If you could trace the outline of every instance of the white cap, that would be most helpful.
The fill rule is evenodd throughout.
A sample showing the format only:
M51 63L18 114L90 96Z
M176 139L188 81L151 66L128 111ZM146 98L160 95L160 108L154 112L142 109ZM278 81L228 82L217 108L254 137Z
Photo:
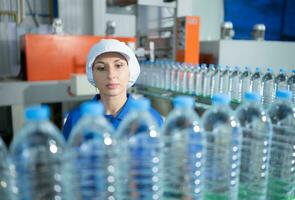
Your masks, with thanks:
M123 42L113 39L103 39L101 40L91 48L87 58L86 68L86 72L88 80L91 84L95 86L95 80L94 82L92 67L93 63L97 57L98 56L104 53L111 52L116 52L122 54L126 59L128 63L129 68L130 76L128 84L128 87L131 87L136 81L140 73L140 66L136 57L133 51Z

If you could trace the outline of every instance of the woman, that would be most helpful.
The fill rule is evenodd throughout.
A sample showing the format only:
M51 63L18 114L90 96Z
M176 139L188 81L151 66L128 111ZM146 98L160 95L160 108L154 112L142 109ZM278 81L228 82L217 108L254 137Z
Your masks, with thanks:
M138 61L133 52L125 43L112 39L103 39L92 47L88 55L86 67L86 72L88 80L91 84L98 88L100 94L95 95L93 99L95 101L101 101L105 108L105 116L116 130L122 120L127 114L130 109L131 100L133 100L132 96L127 93L127 89L133 85L139 76L140 68ZM81 116L79 109L79 107L70 112L64 126L63 133L67 140L71 131L71 130ZM151 108L150 112L160 127L163 123L163 121L160 114L155 109Z

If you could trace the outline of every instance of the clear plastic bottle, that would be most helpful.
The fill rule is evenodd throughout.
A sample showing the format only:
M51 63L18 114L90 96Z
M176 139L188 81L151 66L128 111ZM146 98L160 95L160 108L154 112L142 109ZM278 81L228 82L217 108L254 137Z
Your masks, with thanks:
M231 74L231 70L229 66L226 66L226 67L222 74L221 75L220 80L219 91L221 94L230 95L229 92L229 79Z
M245 92L250 92L250 86L251 78L252 74L250 69L249 67L245 67L245 69L241 75L240 76L240 86L241 90L240 88L239 100L242 100L243 101L244 96Z
M187 92L190 94L194 94L195 88L195 70L192 64L189 64L188 67L188 72L187 77L188 75Z
M202 199L203 182L203 170L205 155L204 147L206 143L202 127L201 128L200 119L194 110L194 100L190 97L179 96L174 99L174 108L168 116L160 138L161 154L160 158L161 162L160 174L161 192L161 200L183 199L200 200Z
M158 139L159 135L157 124L149 113L150 103L146 98L141 100L134 100L132 103L132 109L126 118L122 122L115 137L116 146L115 149L117 157L115 166L116 170L116 190L115 192L117 200L155 200L159 199L159 179L158 175L160 158L159 157L159 143Z
M204 80L208 70L207 71L207 67L206 64L201 64L201 66L197 76L196 85L196 94L202 96L204 96Z
M165 79L164 77L165 81L164 88L166 90L170 90L171 80L171 75L172 65L171 61L168 61L168 60L164 62L165 68Z
M239 101L240 87L239 81L240 75L240 68L236 66L230 76L229 81L229 91L231 100Z
M206 149L205 178L205 189L204 191L205 195L204 199L207 200L225 199L230 200L237 200L238 196L240 163L240 155L242 139L241 130L239 123L229 105L229 97L219 94L212 97L213 104L214 106L205 112L203 116L203 127L205 132L207 144Z
M272 129L271 122L269 117L260 104L261 100L261 96L255 93L249 93L245 93L244 102L236 111L236 115L240 123L242 130L242 136L241 161L239 185L239 200L248 200L253 199L262 200L266 200L268 173L269 159L271 142L272 134Z
M184 93L184 94L188 92L188 91L189 76L188 76L189 74L189 70L188 66L184 63L182 65L182 72L183 70L182 74L181 83L180 92Z
M178 92L182 92L183 83L184 75L184 67L181 63L177 63L177 72L176 87L176 91Z
M171 79L170 77L171 82L170 83L170 87L171 91L177 91L177 75L178 67L176 62L170 63L172 64L171 75L170 73Z
M203 96L208 97L212 96L211 95L211 92L212 78L215 73L215 67L212 63L211 65L210 63L209 68L207 72L204 77L203 88Z
M295 100L295 70L292 70L292 75L288 78L287 82L288 86L288 90L292 93L292 101L294 104Z
M224 69L223 71L223 67L219 65L215 71L212 76L211 87L211 95L212 97L215 93L216 94L220 93L219 88L220 90L220 84L221 74L222 76Z
M288 89L287 84L288 77L285 70L284 69L280 69L279 73L275 78L275 89L274 93L275 92L279 90L286 90Z
M269 111L269 115L271 119L273 127L273 135L272 139L270 160L268 185L267 198L269 200L285 200L292 199L294 194L295 184L294 185L295 177L295 111L294 106L290 103L291 97L291 93L287 91L281 91L279 90L276 94L276 101L271 107Z
M274 99L275 94L274 91L274 79L275 79L272 68L268 68L266 74L263 76L262 81L263 94L262 99L262 103L266 105L268 105L272 103Z
M102 103L94 102L87 102L81 105L82 118L81 118L73 129L70 136L68 143L71 149L73 160L73 165L79 181L79 192L82 200L95 199L110 199L114 198L115 183L114 170L114 162L113 139L114 130L111 125L106 120L103 115L104 109Z
M6 200L15 200L16 198L16 194L13 177L12 174L11 164L6 147L0 136L0 195L1 199Z
M12 141L10 152L16 175L16 182L18 190L18 199L27 200L53 199L68 200L74 199L76 196L75 190L72 190L71 184L71 162L70 157L66 148L64 139L59 131L49 120L49 108L45 106L28 107L25 112L26 125L23 128Z
M257 94L261 96L263 95L262 92L263 91L262 88L262 79L263 75L259 67L257 67L255 71L251 77L250 90L252 92Z

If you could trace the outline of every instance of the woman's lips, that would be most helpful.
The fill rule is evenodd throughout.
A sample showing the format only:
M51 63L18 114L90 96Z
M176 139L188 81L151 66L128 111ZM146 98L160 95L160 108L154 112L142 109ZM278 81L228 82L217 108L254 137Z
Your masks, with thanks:
M119 87L119 84L111 83L112 84L108 84L105 86L109 89L115 89Z

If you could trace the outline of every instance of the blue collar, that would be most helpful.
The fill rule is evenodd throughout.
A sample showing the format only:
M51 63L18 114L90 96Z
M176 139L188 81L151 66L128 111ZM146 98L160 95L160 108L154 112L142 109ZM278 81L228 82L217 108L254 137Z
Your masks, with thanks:
M131 95L127 94L127 99L125 103L118 114L117 115L116 117L115 117L111 115L105 115L106 118L115 118L119 120L122 120L127 113L129 112L131 105L131 103L133 99ZM97 94L97 96L96 94L92 100L96 101L100 101L101 98L99 94Z

